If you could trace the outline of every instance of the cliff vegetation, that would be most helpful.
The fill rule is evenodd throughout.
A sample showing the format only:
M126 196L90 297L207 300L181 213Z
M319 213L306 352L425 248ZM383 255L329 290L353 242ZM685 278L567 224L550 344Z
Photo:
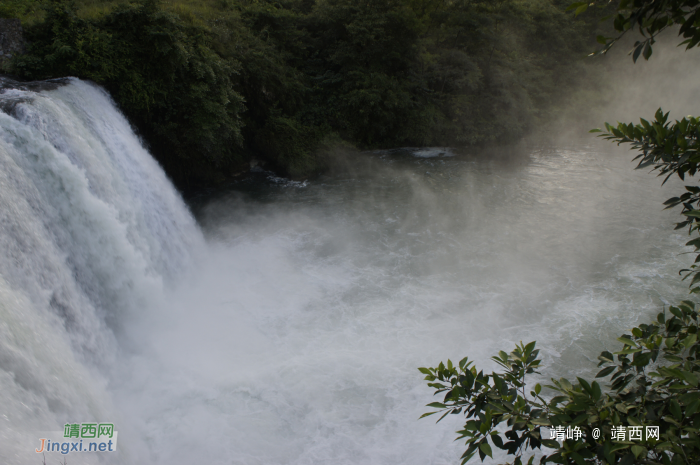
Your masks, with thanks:
M13 58L8 71L22 79L36 80L70 75L91 80L106 87L174 181L181 185L220 180L244 169L252 158L261 159L278 172L299 178L324 169L324 151L338 144L349 144L362 149L402 146L470 146L517 141L565 105L570 91L586 79L585 57L592 48L605 7L581 20L565 10L569 0L171 0L104 1L92 0L8 0L0 10L0 16L21 18L30 44L25 55Z

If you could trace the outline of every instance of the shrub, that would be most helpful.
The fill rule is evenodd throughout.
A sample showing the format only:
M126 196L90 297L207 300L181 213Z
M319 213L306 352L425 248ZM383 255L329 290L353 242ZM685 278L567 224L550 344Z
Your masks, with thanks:
M481 459L492 456L491 444L513 456L513 464L521 464L531 450L544 448L540 463L561 463L582 465L587 463L630 464L692 464L700 462L700 439L697 434L700 423L700 390L698 384L700 373L700 353L698 313L693 302L685 301L659 314L655 322L639 326L617 339L623 346L615 354L604 350L599 357L601 370L595 378L609 378L611 388L605 393L599 383L579 378L574 383L562 378L547 386L555 395L548 399L542 396L542 386L538 384L528 390L526 377L541 368L535 343L519 344L511 354L502 351L492 359L504 369L487 375L477 370L466 357L455 366L450 361L435 368L419 368L436 394L444 395L443 400L427 405L440 409L423 415L441 414L464 414L467 420L457 439L466 439L467 448L462 456L462 464L478 453ZM649 426L659 426L658 438L648 438Z

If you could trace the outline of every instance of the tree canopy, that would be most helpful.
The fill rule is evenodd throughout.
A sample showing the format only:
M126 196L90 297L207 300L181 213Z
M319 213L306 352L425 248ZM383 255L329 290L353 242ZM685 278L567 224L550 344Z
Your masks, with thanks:
M156 0L48 0L41 11L37 2L7 4L7 12L24 18L30 45L28 54L15 58L9 71L25 79L41 79L72 75L104 85L150 146L157 159L180 186L190 181L213 182L243 169L252 157L261 158L280 173L295 177L307 176L324 167L318 149L340 139L362 149L407 146L443 145L464 146L516 141L546 119L553 104L567 99L567 91L584 80L582 59L602 30L594 17L572 17L561 0L359 0L216 0L160 2Z

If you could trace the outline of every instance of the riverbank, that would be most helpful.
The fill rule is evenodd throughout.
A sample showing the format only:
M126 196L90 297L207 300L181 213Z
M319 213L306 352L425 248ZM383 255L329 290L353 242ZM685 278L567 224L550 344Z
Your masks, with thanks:
M362 4L348 0L315 1L247 2L240 0L105 2L82 0L72 3L60 0L41 10L36 2L10 2L8 8L24 21L29 44L26 54L12 59L11 73L32 80L71 76L92 80L107 89L168 174L180 188L217 183L245 170L255 158L277 173L297 180L323 171L325 153L340 146L354 146L361 150L408 146L473 146L511 143L543 125L569 101L569 90L585 83L588 65L581 60L593 47L598 25L594 14L578 20L556 1L450 2L384 0Z

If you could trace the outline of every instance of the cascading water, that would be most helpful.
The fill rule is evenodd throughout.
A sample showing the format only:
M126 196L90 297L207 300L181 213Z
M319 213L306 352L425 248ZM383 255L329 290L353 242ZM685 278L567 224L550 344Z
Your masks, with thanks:
M504 158L455 156L448 151L410 150L354 155L328 176L306 183L292 183L259 173L225 191L192 200L203 234L178 196L103 90L74 79L35 87L6 83L0 98L0 164L0 462L10 464L38 464L36 431L61 430L65 422L114 421L119 431L118 455L68 454L67 463L208 464L455 464L462 446L452 441L460 419L448 418L437 426L430 419L416 420L432 399L416 368L467 355L488 369L488 356L521 340L537 340L545 360L544 377L593 375L598 351L614 347L615 336L659 310L662 303L688 295L676 274L691 257L680 255L686 236L671 227L678 213L661 211L661 202L680 189L672 180L666 187L646 173L633 171L627 154L611 155L591 146L560 148Z
M127 336L121 331L122 323L153 305L169 282L188 265L192 251L201 244L201 236L187 208L104 90L71 78L62 82L22 85L2 80L0 124L0 281L0 392L4 412L0 427L0 460L4 463L32 463L38 459L26 453L38 445L36 431L62 431L64 422L101 420L115 414L105 390L106 374L124 348L116 339Z

